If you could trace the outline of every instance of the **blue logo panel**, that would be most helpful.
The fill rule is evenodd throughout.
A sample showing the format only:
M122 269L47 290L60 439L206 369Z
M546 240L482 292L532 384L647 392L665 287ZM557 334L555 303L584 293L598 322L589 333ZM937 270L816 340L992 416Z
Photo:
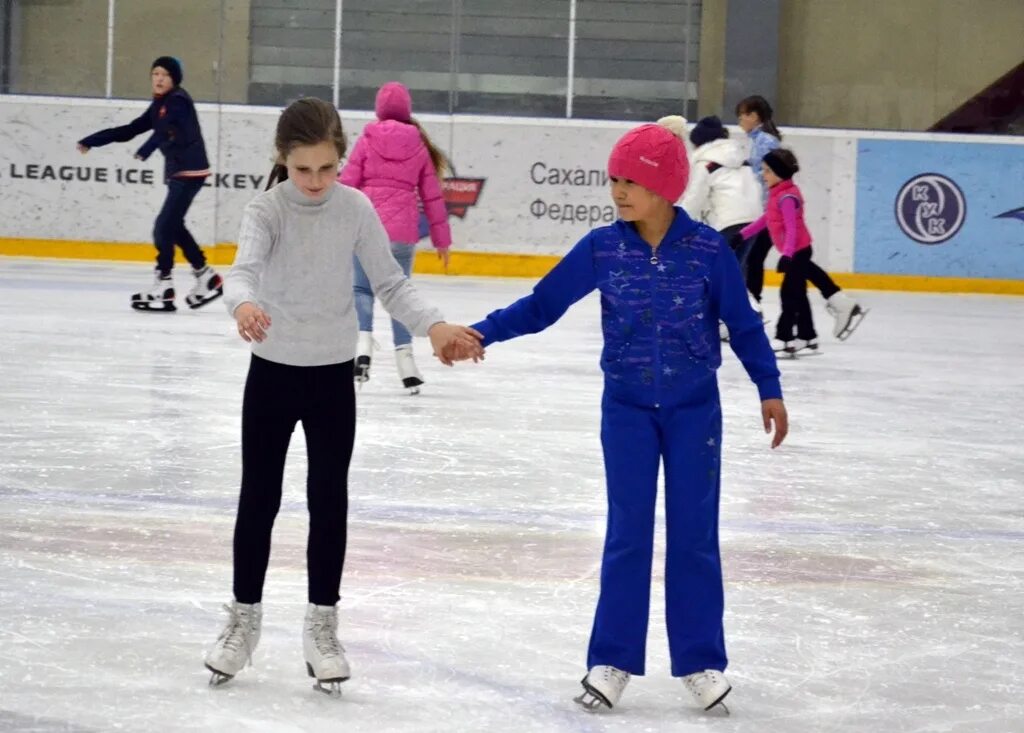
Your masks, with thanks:
M855 249L854 270L860 273L905 274L929 276L1024 279L1024 216L1016 215L1024 206L1024 145L860 139L858 149Z

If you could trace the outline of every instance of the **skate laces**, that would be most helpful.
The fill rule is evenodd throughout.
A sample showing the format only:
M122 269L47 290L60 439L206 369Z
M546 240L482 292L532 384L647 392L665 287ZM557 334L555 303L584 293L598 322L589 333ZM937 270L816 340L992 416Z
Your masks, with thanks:
M325 657L340 656L343 649L336 635L337 617L336 612L325 614L316 614L310 621L310 628L312 633L314 644L319 654Z
M605 665L602 671L602 675L606 681L614 683L619 689L624 688L631 676L629 673L614 667Z
M252 648L250 643L252 632L253 619L251 614L243 615L238 609L226 603L223 607L229 614L229 622L218 639L218 644L232 652L237 652L244 647L247 657L251 662Z
M702 695L716 684L717 684L716 675L713 671L705 671L689 675L686 679L686 684L698 695Z

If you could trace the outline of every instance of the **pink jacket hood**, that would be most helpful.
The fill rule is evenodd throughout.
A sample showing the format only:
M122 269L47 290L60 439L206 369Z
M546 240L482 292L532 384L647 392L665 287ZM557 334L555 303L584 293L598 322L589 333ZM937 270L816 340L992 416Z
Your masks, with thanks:
M363 135L371 149L385 160L397 162L408 161L423 152L425 148L418 129L412 125L392 120L387 120L368 125L364 130Z
M445 248L451 245L451 234L442 190L427 149L416 126L393 120L383 120L366 125L338 179L341 183L363 191L372 202L392 242L415 244L420 240L420 203L429 225L430 237L435 248Z
M396 120L402 122L410 120L412 113L412 102L410 93L404 85L398 82L388 82L379 89L375 101L375 111L378 119L382 121L387 120Z

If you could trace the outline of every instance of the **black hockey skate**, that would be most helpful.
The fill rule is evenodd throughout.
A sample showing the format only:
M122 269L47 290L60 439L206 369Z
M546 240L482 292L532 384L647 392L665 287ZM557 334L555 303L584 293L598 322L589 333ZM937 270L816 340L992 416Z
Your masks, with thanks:
M774 352L780 357L796 358L805 356L818 355L822 353L817 339L805 340L798 339L784 342L780 346L773 347Z

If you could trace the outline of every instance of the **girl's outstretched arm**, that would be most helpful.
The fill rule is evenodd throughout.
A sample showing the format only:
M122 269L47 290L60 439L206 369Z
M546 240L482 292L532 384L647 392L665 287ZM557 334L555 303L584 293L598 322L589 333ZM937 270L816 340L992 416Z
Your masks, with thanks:
M494 311L482 321L471 327L483 335L483 346L527 334L540 332L556 322L570 306L588 294L597 287L592 241L589 233L543 278L536 284L531 293L505 308Z

